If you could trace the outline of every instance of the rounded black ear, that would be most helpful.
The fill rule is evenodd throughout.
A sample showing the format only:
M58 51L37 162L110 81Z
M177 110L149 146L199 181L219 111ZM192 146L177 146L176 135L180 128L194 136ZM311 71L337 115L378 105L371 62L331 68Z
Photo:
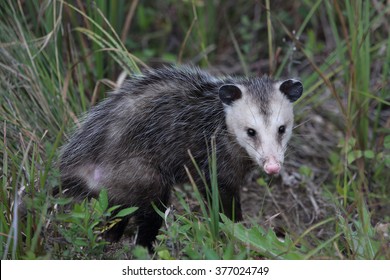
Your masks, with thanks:
M222 102L227 105L231 105L234 101L241 98L242 94L240 88L235 85L231 84L225 84L227 85L222 85L219 89L219 96Z
M297 80L293 79L291 79L283 81L279 88L282 93L284 93L291 102L294 102L299 99L302 94L303 90L303 86L301 82Z

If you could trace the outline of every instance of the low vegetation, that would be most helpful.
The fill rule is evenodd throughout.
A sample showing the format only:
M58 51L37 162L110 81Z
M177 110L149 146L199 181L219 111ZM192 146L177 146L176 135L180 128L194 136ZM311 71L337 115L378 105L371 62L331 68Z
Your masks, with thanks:
M390 49L389 2L378 0L231 1L172 1L81 1L55 0L21 1L4 0L0 5L0 163L0 254L3 259L325 259L390 259ZM297 124L283 175L276 179L255 172L243 188L243 199L247 199L246 221L237 225L218 213L218 182L211 179L209 203L204 202L194 184L175 188L173 205L163 214L165 225L160 231L154 254L149 254L146 249L134 246L131 233L119 243L110 244L102 238L104 232L124 216L137 210L132 207L116 213L115 207L108 207L107 193L103 192L96 199L79 201L66 196L61 189L57 161L60 147L68 138L83 112L104 98L115 85L120 73L138 73L141 69L173 63L198 65L217 74L246 75L296 76L303 80L305 91L295 108Z

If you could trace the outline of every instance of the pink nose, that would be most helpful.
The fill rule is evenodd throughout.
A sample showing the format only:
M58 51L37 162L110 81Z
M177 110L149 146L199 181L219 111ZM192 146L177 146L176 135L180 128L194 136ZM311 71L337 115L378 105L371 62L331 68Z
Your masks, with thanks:
M264 170L267 174L272 175L278 174L279 173L281 169L281 165L279 163L273 162L271 163L266 163L264 166Z

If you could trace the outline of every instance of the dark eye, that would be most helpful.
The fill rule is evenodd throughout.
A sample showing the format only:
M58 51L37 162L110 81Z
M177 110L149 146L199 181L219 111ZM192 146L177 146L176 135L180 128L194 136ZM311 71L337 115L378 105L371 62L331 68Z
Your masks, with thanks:
M253 137L256 135L256 131L254 129L250 128L248 128L247 131L248 136Z
M284 134L286 130L286 128L283 124L282 126L280 126L278 130L279 134Z

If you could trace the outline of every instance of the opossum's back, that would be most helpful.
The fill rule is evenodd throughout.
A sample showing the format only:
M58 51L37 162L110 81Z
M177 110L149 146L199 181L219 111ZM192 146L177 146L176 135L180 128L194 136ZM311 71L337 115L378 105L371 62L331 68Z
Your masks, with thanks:
M208 73L196 67L180 66L182 67L169 67L145 71L142 75L135 75L125 81L121 87L117 91L117 93L122 93L126 94L130 92L137 95L139 94L144 95L148 94L155 95L171 91L187 95L195 95L204 96L206 92L214 90L216 86L221 83L223 79L217 78L212 76Z
M200 153L208 140L215 131L225 125L223 107L218 97L217 91L221 81L197 69L187 68L165 69L148 72L144 75L126 81L123 86L101 103L92 109L85 119L81 127L75 134L64 150L62 158L63 165L74 164L81 160L104 161L119 161L134 156L143 156L160 161L167 162L181 155L186 156L188 148L195 153Z
M126 97L129 106L119 106L117 109L115 120L111 121L108 136L110 144L116 146L118 150L125 149L130 152L138 152L142 154L148 154L154 157L169 157L174 152L178 154L182 153L187 154L187 149L197 149L196 145L200 144L204 146L205 142L219 128L224 125L224 115L222 105L216 97L211 95L208 97L199 98L191 97L186 94L169 90L170 91L161 92L154 94L149 93L131 100Z

